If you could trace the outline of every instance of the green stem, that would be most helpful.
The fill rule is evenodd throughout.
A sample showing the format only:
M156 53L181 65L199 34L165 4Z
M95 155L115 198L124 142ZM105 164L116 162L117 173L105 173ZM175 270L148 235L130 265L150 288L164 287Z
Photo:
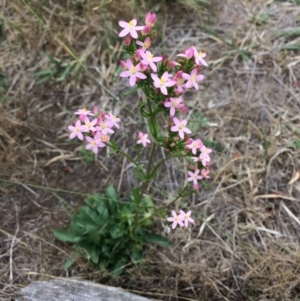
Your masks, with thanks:
M125 157L131 162L137 166L138 166L138 163L134 160L128 155L119 149L115 149L113 146L108 143L105 144L114 150L121 154Z
M174 203L181 197L182 197L183 194L189 186L188 183L184 188L178 195L175 199L171 201L168 205L170 205Z

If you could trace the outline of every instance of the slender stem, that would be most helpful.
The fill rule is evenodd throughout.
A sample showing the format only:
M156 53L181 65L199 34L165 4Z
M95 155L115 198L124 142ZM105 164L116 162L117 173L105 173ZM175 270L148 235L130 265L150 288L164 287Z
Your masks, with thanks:
M125 157L131 162L135 164L137 167L138 165L139 164L128 155L119 149L115 149L113 146L108 143L106 143L106 145L113 149L114 150L115 150L119 153L123 155Z
M171 201L168 205L170 205L174 203L181 197L182 197L183 193L185 192L189 185L187 184L184 188L178 195L175 199Z

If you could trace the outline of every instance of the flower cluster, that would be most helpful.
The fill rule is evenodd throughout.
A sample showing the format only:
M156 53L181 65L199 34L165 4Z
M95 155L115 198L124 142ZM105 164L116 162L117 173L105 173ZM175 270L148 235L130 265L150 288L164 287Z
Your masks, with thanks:
M182 227L188 227L189 222L190 223L194 223L194 219L190 217L191 215L191 211L185 212L182 210L180 210L180 214L179 212L178 216L174 210L172 210L172 217L168 217L167 220L171 222L172 222L172 229L175 229L177 225L181 226Z
M167 140L168 141L164 146L167 152L175 152L183 149L195 164L190 166L187 177L187 181L193 183L193 189L197 190L199 188L198 181L209 178L210 168L210 154L212 150L206 147L200 139L193 140L188 136L193 132L187 127L188 119L180 119L176 117L176 113L184 113L188 111L187 107L183 102L183 95L186 90L192 88L199 90L199 84L205 77L200 73L202 66L209 66L205 60L206 54L200 51L200 52L193 46L182 53L177 55L178 61L168 59L166 55L156 56L150 52L149 48L154 41L156 36L156 32L153 28L156 18L155 14L149 12L146 16L144 26L137 26L137 20L134 19L128 23L120 20L119 24L123 29L119 34L120 37L125 37L125 49L132 56L125 61L119 62L124 70L120 73L120 77L129 78L129 85L132 86L138 85L152 102L152 112L164 111L169 118L169 134ZM147 134L139 133L137 143L146 147L150 141ZM141 32L140 36L137 31Z
M69 139L73 139L76 137L81 140L87 140L86 150L92 150L96 154L98 154L98 149L106 146L106 144L110 139L110 135L114 133L113 127L120 128L118 123L122 120L111 113L107 114L103 113L99 113L98 109L95 105L93 112L85 109L81 109L74 113L76 115L80 115L76 122L68 127L71 132Z

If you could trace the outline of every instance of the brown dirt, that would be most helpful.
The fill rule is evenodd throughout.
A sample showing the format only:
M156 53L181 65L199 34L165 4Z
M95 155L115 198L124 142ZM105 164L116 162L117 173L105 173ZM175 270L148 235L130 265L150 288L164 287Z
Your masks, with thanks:
M0 13L0 24L4 24L5 34L0 37L0 62L7 84L4 94L0 95L0 188L0 300L8 300L18 295L19 289L34 280L43 280L59 276L89 279L110 285L121 286L145 296L167 300L300 300L300 258L299 254L300 220L299 143L300 123L300 62L299 51L285 50L281 47L299 45L300 32L288 35L282 32L299 28L300 6L292 2L231 0L216 2L210 8L210 19L181 5L165 1L158 12L161 35L156 49L174 55L192 44L208 53L210 68L205 71L206 78L199 93L191 93L186 96L191 118L197 113L208 119L208 124L198 129L200 138L212 140L223 146L223 151L214 151L211 186L202 190L192 198L181 201L192 210L197 223L190 229L171 231L165 222L157 220L157 231L168 236L175 244L167 249L149 246L145 264L130 268L124 276L111 280L105 272L95 270L89 263L79 259L67 272L63 267L64 261L72 252L71 247L54 239L50 227L65 227L68 222L64 201L75 208L81 205L86 194L104 191L108 183L114 184L120 193L128 192L134 185L134 173L128 162L119 157L101 153L96 163L85 163L80 152L81 144L69 142L66 128L72 119L72 112L83 106L100 105L102 110L112 110L124 118L124 128L116 136L117 143L129 151L134 140L135 130L143 121L134 119L127 111L136 109L137 96L124 98L121 94L129 88L114 75L121 55L121 46L117 36L117 19L130 19L133 11L128 3L144 4L134 7L136 15L143 15L148 9L143 1L129 1L126 5L116 5L115 1L97 10L93 10L100 2L91 0L81 6L68 1L62 6L59 1L37 1L31 1L30 7L45 22L46 28L21 1L3 1ZM53 80L36 86L37 78L32 73L52 67L44 52L68 62L73 62L68 49L72 50L87 67L87 71L81 70L78 76L61 82ZM163 206L174 196L184 180L184 172L176 162L168 162L165 174L161 173L159 183L153 183L159 194L154 199L158 206ZM126 109L115 101L113 95L123 99ZM92 76L99 80L98 85Z

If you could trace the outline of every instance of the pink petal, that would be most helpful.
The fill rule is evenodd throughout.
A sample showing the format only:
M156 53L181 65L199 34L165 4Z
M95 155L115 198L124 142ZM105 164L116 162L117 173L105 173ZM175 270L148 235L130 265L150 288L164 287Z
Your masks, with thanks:
M127 35L130 31L130 30L126 28L127 29L123 29L119 34L119 37L123 37Z

